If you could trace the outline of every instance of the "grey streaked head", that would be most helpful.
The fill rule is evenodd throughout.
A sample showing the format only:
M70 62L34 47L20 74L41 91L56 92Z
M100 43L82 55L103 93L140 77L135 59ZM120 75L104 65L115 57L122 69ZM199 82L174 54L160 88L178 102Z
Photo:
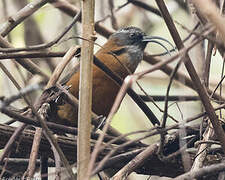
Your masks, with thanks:
M143 51L146 46L147 42L146 41L142 41L145 39L146 35L140 28L134 27L125 27L127 28L123 28L117 31L113 34L112 34L110 38L113 38L116 42L117 45L122 46L138 46Z
M131 71L132 72L135 70L138 64L142 59L143 58L144 50L148 42L149 43L156 43L163 47L167 52L168 54L170 53L168 49L161 43L156 40L161 40L166 42L174 48L172 44L167 40L161 37L155 36L148 36L139 28L131 26L132 27L128 27L120 29L111 35L107 43L108 44L107 48L111 48L111 53L112 53L118 57L122 54L128 55L127 56L127 65Z
M135 27L127 27L119 30L110 36L109 41L112 40L114 40L113 41L117 47L121 47L121 49L112 52L116 55L120 57L121 53L126 53L127 55L127 60L128 60L126 65L130 70L131 72L135 72L134 71L141 60L142 60L143 56L144 50L148 42L146 41L146 37L150 38L139 28Z

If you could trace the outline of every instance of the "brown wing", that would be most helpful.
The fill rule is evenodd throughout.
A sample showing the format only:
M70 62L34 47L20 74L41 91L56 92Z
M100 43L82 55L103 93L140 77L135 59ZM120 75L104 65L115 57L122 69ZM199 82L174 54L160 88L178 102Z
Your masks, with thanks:
M96 114L101 115L107 116L114 102L116 96L119 90L119 85L115 82L107 75L100 69L96 66L94 64L93 69L93 87L92 94L93 92L92 101L92 109ZM97 58L101 60L105 65L118 75L122 77L123 78L128 74L126 70L116 58L112 55L108 53L103 49L101 49L95 54ZM59 117L63 119L67 120L71 122L75 125L77 124L77 118L78 110L73 108L71 105L67 104L64 105L59 107L58 114ZM67 86L71 86L70 90L69 90L74 96L78 98L79 94L79 72L77 72L77 73L73 75L71 79L67 82ZM123 60L127 59L128 58L124 56L120 56L119 58L122 62L123 64Z

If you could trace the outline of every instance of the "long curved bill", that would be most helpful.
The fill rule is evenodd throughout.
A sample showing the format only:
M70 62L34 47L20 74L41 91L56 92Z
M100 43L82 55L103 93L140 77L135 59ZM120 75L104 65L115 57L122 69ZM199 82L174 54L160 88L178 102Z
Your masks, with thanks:
M167 52L169 55L170 53L170 51L174 51L176 49L171 42L168 41L168 40L158 36L143 36L143 37L142 41L145 42L150 43L148 42L156 43L163 47ZM173 49L169 51L166 47L167 46L165 46L161 43L158 41L156 40L160 40L168 43L172 48Z

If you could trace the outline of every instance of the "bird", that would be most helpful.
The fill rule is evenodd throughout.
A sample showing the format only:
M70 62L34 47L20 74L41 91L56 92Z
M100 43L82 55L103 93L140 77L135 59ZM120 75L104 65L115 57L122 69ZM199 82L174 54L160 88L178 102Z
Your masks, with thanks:
M122 79L123 79L128 75L135 72L138 65L142 60L144 51L148 42L151 42L152 38L148 36L139 28L133 26L129 26L118 30L110 36L105 44L95 53L95 57L103 63L112 71ZM101 69L95 65L93 65L93 75L92 104L92 111L98 115L107 116L109 113L119 90L120 86ZM65 122L64 124L69 124L73 126L77 126L78 113L78 109L76 109L69 104L59 105L57 112L57 116ZM80 73L78 70L69 80L65 85L69 87L69 92L79 99L79 85Z

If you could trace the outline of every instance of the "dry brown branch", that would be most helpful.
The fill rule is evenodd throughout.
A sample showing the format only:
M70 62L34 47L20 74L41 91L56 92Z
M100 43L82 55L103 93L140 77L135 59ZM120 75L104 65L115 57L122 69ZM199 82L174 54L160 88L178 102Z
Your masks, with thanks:
M165 168L165 164L158 159L156 154L154 153L148 155L147 162L143 166L146 168L142 169L142 167L135 169L139 172L150 174L155 174L162 173L165 175L171 176L173 177L181 173L183 168L179 164L179 157L173 162L171 162L169 166ZM123 150L119 151L116 155L109 159L102 168L106 168L111 167L120 168L132 159L141 152L137 149L135 150L127 148L125 152ZM34 131L30 130L25 130L21 135L22 139L18 141L17 148L14 148L12 152L12 156L23 157L27 157L30 147L31 147L34 135ZM57 140L64 153L66 154L67 159L71 162L76 162L76 148L77 142L74 138L70 138L63 136L57 136ZM15 129L15 128L8 126L0 125L0 136L4 137L0 143L0 147L4 147L5 144ZM40 149L39 153L43 153L42 152L51 157L53 157L52 151L51 151L49 142L44 136L41 139ZM99 158L105 155L112 149L112 145L108 148L104 148L104 151L101 152ZM167 145L173 147L177 146L176 143L176 136L174 136L174 139ZM154 162L155 166L150 165L149 162ZM91 141L92 147L96 141ZM143 151L143 147L139 150ZM22 148L26 145L27 148ZM162 171L159 169L165 169ZM13 151L16 150L18 151Z
M43 132L48 140L49 141L53 144L54 147L57 151L58 152L63 164L66 169L67 172L71 178L75 179L76 177L73 173L72 169L63 152L57 142L56 138L54 137L52 132L48 127L45 121L38 113L38 111L37 113L33 107L32 111L40 122L43 129ZM50 106L47 104L43 104L40 109L42 109L42 107L45 111L47 108L46 106Z
M4 148L3 153L2 152L0 159L0 161L1 163L8 154L11 149L12 146L14 142L18 137L21 132L25 129L26 125L22 123L17 129ZM18 90L21 90L21 88L19 84L18 84L16 80L8 71L2 63L0 63L1 67L13 83ZM29 107L30 106L32 109L32 106L29 101L29 100L26 96L22 94L22 96ZM10 103L10 102L11 101L7 102Z
M35 51L37 52L32 52L16 53L4 54L0 54L0 59L2 60L6 59L19 58L41 58L56 57L63 57L65 54L65 52L54 52L50 51L46 52L41 52Z
M224 151L225 153L225 139L224 132L214 111L205 89L201 84L199 77L196 72L194 67L189 56L187 54L186 57L185 66L191 78L194 83L198 93L205 108L208 114L210 120L212 124L214 129L216 129L216 134L220 141ZM172 38L173 36L174 41L179 49L182 49L184 46L180 37L177 31L170 15L166 7L166 6L162 0L157 0L156 2L160 9L164 18L168 28L170 31Z
M33 74L37 74L41 76L46 80L48 80L49 76L45 73L35 64L29 59L24 59L16 58L15 61L17 62L26 69ZM3 48L12 48L12 45L8 42L1 37L3 36L0 36L0 46Z
M24 20L31 15L40 8L50 1L51 0L35 0L28 4L22 9L14 15L8 18L8 21L3 25L3 29L2 27L0 33L3 37L5 36L14 28Z
M94 44L91 42L95 40L94 22L95 10L95 1L93 0L88 1L82 0L82 36L89 40L87 41L82 41L81 59L80 76L79 89L80 87L79 96L78 121L78 136L77 159L77 180L88 179L90 178L92 167L89 165L91 149L90 143L91 123L92 96L92 80L93 62Z
M59 9L63 12L67 14L68 15L73 17L74 16L78 13L78 8L67 1L63 0L53 0L52 5ZM108 38L108 37L114 32L110 30L104 26L99 23L95 23L95 31L99 33L101 35Z
M204 144L205 143L201 144L200 145L198 148L198 152L196 153L196 157L194 162L193 163L192 168L191 170L193 171L198 170L198 169L203 167L205 159L207 155L207 148L211 145L206 143ZM203 140L201 141L208 141L212 139L214 135L214 132L212 128L209 124L206 130L203 135Z
M119 171L116 173L112 179L115 180L119 180L126 179L129 175L132 172L138 167L142 165L147 159L150 155L151 156L157 152L158 146L157 144L153 144L151 145L143 151L140 153L125 166Z
M54 71L45 88L46 89L50 88L50 87L55 85L64 69L66 66L70 61L73 57L75 55L79 55L80 47L78 46L74 47L71 47L67 52L63 58L61 63L58 64Z
M138 94L130 88L128 88L127 91L128 94L140 108L145 114L148 118L150 122L154 125L158 124L158 125L160 124L158 119L154 114L152 111L140 97L140 96L136 95ZM107 75L109 75L114 81L118 83L118 85L122 86L123 84L123 80L115 73L111 71L109 67L105 66L104 63L103 63L94 56L94 64L104 71Z
M127 90L131 85L132 84L131 81L132 81L130 77L131 76L127 76L127 77L124 81L123 85L121 86L120 91L119 91L112 108L111 109L109 114L106 120L106 123L103 128L103 132L102 133L98 139L98 140L91 155L90 164L90 171L92 171L95 162L101 149L100 148L102 142L110 124L112 120L112 118L115 114L118 109L119 105L120 105L122 100L125 95Z
M204 167L194 171L190 171L182 175L175 178L173 179L176 180L193 179L198 178L209 175L215 174L219 172L224 171L225 167L224 163L219 163L221 164L217 164L209 166Z
M182 84L194 90L196 90L191 79L182 73L180 72L178 72L175 77L176 80ZM154 58L150 55L147 53L145 53L144 57L144 61L148 62L150 64L154 65L161 62L162 61L164 61L157 58ZM165 74L170 75L173 70L173 68L167 65L162 66L160 69L161 70L165 73ZM207 89L208 94L213 94L213 96L211 96L217 100L225 99L223 98L225 97L221 97L219 94L215 93L212 93L214 92L210 89ZM182 79L183 81L179 80Z
M209 0L200 0L198 1L194 0L192 1L197 8L204 17L215 26L219 33L219 35L222 39L224 43L225 41L225 24L223 23L225 19L225 18L220 15L219 10L213 2Z
M35 133L32 147L29 160L29 164L27 170L24 175L25 175L25 177L29 178L33 178L35 171L36 166L36 162L38 155L39 147L42 134L42 129L40 128L36 128L36 129Z
M38 45L28 46L29 47L15 48L11 47L7 41L4 41L4 39L1 39L1 40L3 44L4 48L0 48L0 52L12 52L27 51L31 51L45 49L51 47L59 42L63 37L72 27L79 19L81 14L81 12L78 12L74 17L71 23L54 39L48 43L46 43Z

